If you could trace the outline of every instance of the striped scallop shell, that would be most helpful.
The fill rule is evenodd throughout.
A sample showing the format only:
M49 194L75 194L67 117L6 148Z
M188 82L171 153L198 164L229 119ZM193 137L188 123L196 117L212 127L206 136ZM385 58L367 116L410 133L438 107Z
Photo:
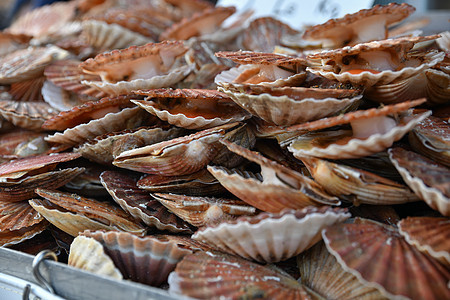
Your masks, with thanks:
M263 213L253 217L241 217L234 221L226 221L212 227L206 227L199 230L192 236L192 238L212 245L225 252L238 255L244 258L266 263L282 261L297 255L307 249L320 240L320 233L323 228L341 222L351 216L346 210L335 208L325 207L319 208L313 207L309 207L299 211L287 210L277 214Z
M10 101L4 100L0 102L0 114L3 118L7 120L16 126L19 127L31 130L40 131L42 130L41 126L43 125L45 121L51 118L59 112L48 104L44 102L32 102Z
M44 83L42 89L42 95L45 102L55 109L59 111L65 111L69 110L78 105L83 104L80 98L75 94L65 90L55 85L50 81L46 80Z

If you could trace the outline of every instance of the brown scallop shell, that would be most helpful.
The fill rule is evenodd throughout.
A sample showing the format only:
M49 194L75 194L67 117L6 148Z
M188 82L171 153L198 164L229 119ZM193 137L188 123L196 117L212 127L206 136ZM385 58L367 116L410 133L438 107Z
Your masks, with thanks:
M176 243L169 241L162 241L152 236L138 237L130 233L113 231L106 232L102 231L86 231L81 234L90 237L100 242L103 246L105 251L126 279L130 279L134 281L154 286L158 286L165 282L170 272L174 270L177 263L186 255L193 252L183 247L179 247Z
M68 56L68 52L55 46L49 46L45 47L29 47L25 49L20 49L0 58L0 84L9 84L39 77L43 72L45 67L49 65L53 60L62 59Z
M66 90L79 94L88 96L99 99L107 96L107 94L82 84L80 83L84 80L91 81L98 81L101 79L99 75L89 74L85 73L78 67L81 61L72 59L68 59L64 60L59 60L54 62L45 68L44 75L54 84Z
M290 36L297 35L299 32L293 29L288 25L278 20L271 17L262 17L253 20L240 36L240 42L244 49L259 52L264 52L269 53L274 51L276 46L281 45L281 39Z
M115 133L110 133L97 137L93 140L87 142L78 147L74 151L82 154L82 156L92 161L102 164L111 165L114 158L121 154L122 152L152 144L180 136L183 131L182 129L174 127L170 128L153 127L140 127L135 129L127 130Z
M450 170L446 167L439 164L419 154L399 148L395 148L388 150L392 162L402 176L404 180L413 191L431 207L437 210L445 216L450 216L450 187L449 183L450 177Z
M43 86L45 79L44 75L39 77L35 78L14 83L11 84L8 92L12 95L14 100L18 101L27 102L33 102L31 101L39 102L43 100L43 95L41 94L41 90Z
M266 263L282 261L297 255L310 247L321 239L320 231L325 228L334 224L345 221L351 215L344 209L325 207L320 208L312 207L308 207L301 210L284 210L280 213L275 214L263 213L256 216L244 216L232 221L225 221L219 224L207 226L202 228L195 233L192 238L214 246L222 251L240 256L247 259Z
M335 300L342 299L363 299L367 300L382 299L387 299L375 288L366 286L358 281L357 277L346 271L339 264L334 256L329 253L324 243L321 241L297 257L297 262L300 272L300 282L326 299L331 299Z
M10 34L3 31L4 32L0 32L0 57L1 57L15 51L26 47L25 43L29 40L29 38L25 38L25 40L22 40L23 36L19 35Z
M447 285L450 278L450 273L445 267L435 260L423 254L414 247L408 244L395 228L368 220L359 220L353 224L340 224L327 228L322 232L323 238L328 249L346 271L351 273L367 286L376 288L384 295L390 298L405 297L412 299L446 299L450 297L450 291Z
M169 211L159 202L150 196L149 192L139 188L137 184L140 175L135 173L122 171L105 171L100 175L101 182L116 202L126 211L136 219L140 220L149 226L153 226L160 230L166 230L172 232L184 232L189 233L192 231L185 222Z
M220 184L205 168L192 174L177 176L164 176L151 174L142 176L137 183L138 187L152 193L167 193L184 194L192 196L207 196L224 194L225 190Z
M6 159L15 159L21 157L31 156L41 154L48 149L48 144L46 148L44 143L46 142L42 143L43 139L46 135L45 133L38 133L38 132L16 129L17 130L12 130L6 133L0 134L0 157Z
M335 48L344 46L348 44L353 44L375 40L379 40L387 38L387 27L395 24L406 18L415 11L414 7L406 3L399 4L395 3L391 3L387 5L376 5L369 9L364 9L352 14L347 14L343 17L338 19L331 19L324 23L310 27L304 33L303 38L308 39L327 39L332 41L329 45ZM360 33L363 36L359 37Z
M21 16L8 27L6 31L13 34L22 34L35 37L36 38L47 35L58 29L73 18L75 17L75 2L70 2L68 3L55 3L34 9Z
M211 2L203 0L165 0L165 2L179 9L183 16L190 16L195 13L198 12L214 7Z
M38 203L43 203L46 201L50 202L52 208L60 211L64 213L69 212L86 217L102 225L102 229L127 231L137 235L143 235L146 229L141 225L133 220L129 215L122 210L108 203L100 202L96 200L85 198L78 195L61 192L54 190L36 189L35 192L46 199L45 201L30 200L33 202ZM79 228L74 228L69 232L61 228L59 228L74 236L76 236L79 231L84 231ZM48 215L41 212L48 220L53 223L53 220L49 220Z
M336 114L347 109L352 106L361 99L362 95L357 90L339 89L306 88L302 87L271 87L249 84L220 83L218 89L226 94L242 108L269 123L279 126L288 126L322 118Z
M27 177L13 184L11 183L0 183L0 201L16 202L29 199L36 197L34 190L37 188L56 189L64 185L80 174L84 172L85 168L68 168L61 170L48 172Z
M283 55L272 53L265 53L249 51L221 51L215 53L215 56L232 60L234 62L243 65L247 64L258 65L272 65L281 66L287 69L292 69L292 71L296 71L307 64L306 59L301 57L295 57Z
M67 265L77 268L94 273L98 275L111 277L119 280L123 279L121 272L116 267L113 261L105 252L102 244L93 238L79 235L75 238L71 244Z
M419 199L407 186L399 184L386 178L381 177L373 173L348 166L327 161L311 157L305 157L301 159L307 167L315 181L321 185L327 192L340 198L351 202L355 205L364 204L378 204L376 205L397 204L418 201Z
M197 36L203 39L208 35L215 33L220 27L224 20L236 12L236 7L213 7L194 14L190 18L185 18L169 27L160 35L159 40L163 41L166 40L186 40Z
M297 300L304 299L312 299L309 294L302 285L289 275L274 267L263 266L238 257L216 252L202 252L201 251L185 256L177 265L174 272L170 273L168 281L170 286L169 291L171 293L201 299L219 299L223 298L236 299L253 299L257 298L276 299L293 299Z
M255 162L261 166L261 174L254 174L249 172L234 170L229 170L223 167L215 166L208 166L208 171L228 190L242 200L255 207L263 211L272 212L279 212L285 208L296 209L300 209L309 206L339 205L340 201L336 198L329 195L317 184L313 181L297 172L266 158L259 154L227 141L223 139L221 142L226 145L229 150L240 155L251 161Z
M406 241L417 248L421 251L439 260L445 265L450 266L450 221L448 218L428 217L408 217L402 220L398 223L399 231L404 237Z
M96 20L86 20L82 22L82 34L88 44L99 52L109 51L115 49L120 49L127 48L133 45L138 46L154 41L151 39L136 32L134 32L117 24L109 24L105 22Z
M4 100L0 102L0 116L7 120L16 126L26 129L39 131L43 129L41 127L44 122L52 117L58 113L58 111L45 102L33 102L11 101Z
M234 219L241 215L252 215L256 213L256 209L253 207L240 200L236 200L220 198L200 197L186 195L155 193L151 195L173 213L190 224L196 227L200 227L205 225L219 223L230 219Z
M157 174L165 176L174 176L190 174L198 171L204 168L217 154L219 149L218 144L218 140L224 136L226 130L235 126L237 124L229 124L205 130L190 135L181 137L147 146L123 152L114 159L113 165L123 168L150 174Z
M431 159L450 168L450 131L449 122L441 119L434 116L430 116L417 124L409 135L409 141L412 148L419 153Z
M46 141L70 146L74 146L95 138L104 134L138 127L146 124L149 120L149 114L143 110L137 107L126 108L116 113L110 113L99 119L95 119L85 124L81 124L71 128L67 129L62 133L58 132L52 135L46 136Z

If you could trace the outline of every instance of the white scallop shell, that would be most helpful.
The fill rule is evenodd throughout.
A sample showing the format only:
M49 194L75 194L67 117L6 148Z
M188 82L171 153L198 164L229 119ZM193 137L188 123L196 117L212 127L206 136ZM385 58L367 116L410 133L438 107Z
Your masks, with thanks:
M74 106L82 104L78 97L63 89L57 86L50 81L46 80L43 85L41 92L45 102L55 109L61 111L71 110Z

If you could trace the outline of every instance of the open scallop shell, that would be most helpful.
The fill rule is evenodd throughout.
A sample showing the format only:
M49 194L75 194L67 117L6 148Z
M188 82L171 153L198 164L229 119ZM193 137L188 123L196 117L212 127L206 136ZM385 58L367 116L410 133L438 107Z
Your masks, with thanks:
M362 95L358 96L356 90L353 97L343 98L339 99L332 96L336 90L326 89L295 87L285 87L281 88L273 87L265 89L257 86L249 85L242 85L227 83L220 83L218 89L225 93L235 101L238 105L252 114L259 117L265 121L280 126L287 126L314 120L330 116L347 109L361 99ZM331 95L328 97L325 96L328 90ZM293 98L297 95L303 98L299 99Z
M448 218L426 217L409 217L398 222L399 231L404 237L407 242L416 247L421 251L437 259L447 266L450 266L450 221Z
M153 41L147 37L116 24L108 24L108 23L96 20L86 20L82 22L82 29L83 27L82 35L86 38L86 42L100 52L116 49L121 49L129 47L133 45L139 46Z
M155 237L150 236L142 237L138 237L129 233L113 231L106 232L100 231L90 232L92 231L86 231L81 234L93 238L103 245L105 251L109 256L126 279L130 279L135 281L154 286L158 286L165 282L170 272L174 270L177 263L186 255L193 252L183 247L179 247L176 243L167 240L162 241Z
M388 151L392 162L402 176L404 180L413 191L431 207L437 210L445 216L450 216L450 187L449 185L450 173L449 169L444 166L438 164L431 160L416 153L399 148L393 148Z
M353 300L362 299L368 300L379 299L385 299L378 290L372 287L368 287L363 284L353 275L349 272L346 272L339 264L334 256L329 253L324 243L320 242L297 257L297 261L300 272L300 282L327 299L355 299Z
M199 227L209 224L214 224L222 222L226 220L234 219L242 215L252 215L256 213L256 209L253 207L240 200L236 200L220 198L199 197L184 195L155 193L152 196L176 215L190 224L194 226Z
M137 107L126 108L117 113L109 113L102 118L93 120L86 124L81 124L71 128L67 129L62 133L57 132L57 133L47 136L45 140L49 142L58 143L71 146L74 146L95 138L106 133L114 132L126 129L129 129L141 126L148 120L148 113Z
M116 267L111 259L105 252L101 243L90 237L82 236L77 236L73 241L71 245L68 260L68 265L77 268L91 272L99 275L111 277L119 280L123 278L122 274L120 272Z
M273 214L263 213L253 217L241 217L234 221L226 221L214 227L206 227L201 229L194 234L192 238L212 245L225 252L238 255L244 258L255 260L259 262L276 262L288 259L298 254L307 249L320 240L320 233L322 229L334 224L345 221L351 215L345 210L336 208L324 207L321 208L309 207L299 211L288 210L277 214Z
M43 123L58 113L58 111L45 102L32 102L10 101L4 100L0 102L0 116L7 120L16 126L27 129L32 130L40 131Z
M307 167L316 182L323 186L326 191L331 194L350 201L355 205L364 204L378 204L376 205L397 204L418 201L419 199L414 193L410 191L408 187L366 171L359 169L311 157L305 157L301 159Z
M287 299L305 300L311 297L304 287L289 275L274 267L263 266L235 256L214 252L204 252L200 251L186 256L177 264L176 270L169 275L170 293L201 299L219 299L223 298L232 299L248 299L263 298L280 300Z
M135 218L142 221L149 226L153 226L160 230L166 230L172 232L186 232L190 234L191 230L187 224L165 208L162 204L150 196L149 192L139 188L136 184L140 176L139 174L121 171L104 171L100 177L102 183L113 198L122 208Z
M450 276L450 272L436 260L423 254L414 247L408 244L395 228L368 220L364 220L351 224L337 224L324 230L322 235L329 252L334 255L343 268L354 275L367 286L376 288L384 295L390 298L402 299L406 298L415 299L446 299L450 297L450 291L447 286Z
M57 110L62 111L69 110L78 105L82 104L81 99L74 93L65 90L53 84L52 82L47 80L43 83L42 90L42 94L44 101Z

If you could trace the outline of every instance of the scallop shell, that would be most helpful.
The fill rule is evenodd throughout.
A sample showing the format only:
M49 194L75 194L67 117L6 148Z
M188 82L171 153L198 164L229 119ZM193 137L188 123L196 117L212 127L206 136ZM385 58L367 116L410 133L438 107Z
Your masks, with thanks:
M16 231L21 230L25 228L31 227L41 222L45 219L25 201L15 202L4 201L0 200L0 217L1 225L0 234L6 231Z
M195 13L198 12L214 7L212 3L208 1L202 0L166 0L167 3L177 8L183 16L190 16Z
M55 60L67 57L69 53L55 46L50 46L46 47L29 47L25 49L20 49L0 58L0 84L9 84L35 78L42 75L45 67Z
M97 231L94 232L86 231L82 233L85 236L92 237L103 245L105 251L109 256L126 279L130 279L135 281L154 286L158 286L165 282L170 272L174 270L177 263L186 255L192 253L190 250L179 247L176 243L169 241L162 241L152 236L140 237L135 236L129 233L112 231L107 232Z
M262 87L255 85L242 84L220 83L218 89L226 94L234 100L238 105L252 114L259 117L265 121L280 126L288 126L322 118L333 115L339 112L344 111L361 99L362 95L357 95L357 91L353 90L354 97L337 99L333 94L338 94L337 90L326 89L295 87L285 87L281 88L273 87ZM328 91L329 97L325 96ZM351 92L347 91L350 97Z
M271 17L261 17L253 20L240 37L242 45L244 49L259 52L273 52L276 46L281 45L281 39L298 34L299 32L293 29L288 25L278 20Z
M22 48L23 48L27 46L22 43L27 42L22 40L23 36L19 35L10 34L3 31L4 32L0 32L0 57L1 57ZM28 38L25 39L28 40Z
M433 69L428 69L424 71L427 81L427 99L430 104L435 105L448 104L450 96L450 75L442 71Z
M86 86L80 83L84 80L91 81L98 81L101 79L99 75L89 74L85 73L78 67L81 61L72 59L68 59L64 60L60 60L53 62L45 68L44 73L48 80L54 84L66 90L79 94L99 99L107 96L107 94L103 92L97 90Z
M336 208L324 207L321 208L309 207L299 211L286 210L277 214L273 214L263 213L253 217L241 217L234 221L226 221L214 227L206 227L199 230L192 236L192 238L212 245L225 252L241 256L241 257L267 263L285 260L297 255L307 249L320 240L320 233L322 229L334 224L345 221L351 215L345 210Z
M450 216L450 191L449 187L450 173L449 169L427 158L413 152L405 150L401 148L395 148L388 150L392 162L402 176L404 180L413 191L431 207L437 210L445 216Z
M0 231L0 245L1 247L5 246L9 246L21 243L26 240L32 239L32 238L41 233L47 228L49 224L47 221L43 220L43 221L25 228L17 230L4 230Z
M414 150L443 165L450 167L450 128L448 122L433 116L430 117L418 123L409 136L409 141L411 146Z
M389 226L366 220L352 224L338 224L323 231L322 235L329 252L333 255L345 270L351 273L367 286L376 288L384 295L390 298L401 299L407 298L414 299L446 299L450 297L450 291L447 285L450 275L448 270L435 260L423 254L404 240L397 230Z
M127 130L116 133L110 133L96 138L83 144L74 150L74 151L82 154L82 156L92 161L102 164L111 165L114 158L121 154L122 152L144 146L152 144L177 137L182 133L182 129L176 128L140 127L136 129Z
M236 7L213 7L194 14L187 18L185 18L169 27L160 35L159 40L187 40L190 38L198 36L203 39L207 36L212 34L218 31L222 23L226 19L236 11Z
M45 80L45 76L41 76L36 78L18 82L12 83L10 87L9 94L12 95L14 100L25 102L34 102L32 101L38 102L43 100L43 95L41 94L41 90Z
M398 223L399 231L404 237L407 242L423 252L439 260L445 265L450 266L450 220L447 218L423 217L408 217L402 220Z
M41 154L48 149L48 145L42 140L47 135L44 133L38 133L33 131L29 131L18 129L16 129L0 135L0 158L15 159L20 157L24 157L37 155Z
M182 295L195 298L204 299L219 299L223 298L232 299L252 299L259 298L274 299L278 300L283 299L291 299L300 300L311 299L309 294L302 285L289 275L274 267L269 267L260 265L241 258L225 254L213 252L202 252L201 251L185 256L177 265L174 272L170 273L168 281L170 286L169 292L178 295Z
M78 105L83 104L79 97L75 94L65 90L55 85L50 81L46 80L43 84L42 89L42 95L45 102L55 109L59 111L63 111L70 110L74 107Z
M218 140L225 135L225 130L235 126L236 124L229 124L205 130L189 135L143 147L123 152L114 159L113 165L123 168L150 174L157 174L165 176L174 176L190 174L198 171L206 166L218 153Z
M142 221L149 226L153 226L160 230L166 230L172 232L191 232L191 230L187 224L169 211L160 203L152 197L150 196L149 192L139 188L136 184L139 178L139 175L135 173L120 171L104 171L100 177L102 183L117 203L126 211L135 218Z
M261 166L261 174L255 174L248 172L243 172L236 170L229 170L223 167L215 166L208 166L208 171L228 190L242 200L251 205L263 211L272 212L279 212L285 208L300 209L308 206L339 205L340 202L335 198L325 193L322 188L313 181L297 172L292 170L266 158L259 154L227 141L222 140L229 150L234 152Z
M106 276L121 280L123 277L119 270L117 269L112 260L105 252L101 243L90 237L82 236L77 236L73 241L71 245L68 260L68 265L77 268L94 273L97 275Z
M324 23L310 27L304 33L303 38L316 40L324 39L328 41L327 45L335 48L344 46L348 44L353 44L375 40L379 40L387 38L387 27L395 24L406 18L415 11L414 7L406 3L399 4L395 3L390 3L387 5L376 5L369 9L364 9L352 14L346 14L343 18L331 19Z
M85 124L81 124L72 128L67 129L62 133L56 133L45 138L47 142L59 143L70 146L74 146L85 142L103 134L138 127L142 125L148 120L148 113L137 107L126 108L117 113L109 113L102 118L93 120Z
M39 188L56 189L64 185L80 174L84 172L85 168L68 168L62 170L43 173L32 176L29 176L13 184L9 183L0 183L0 201L4 201L15 202L30 199L36 196L34 189Z
M145 100L132 100L132 102L162 120L179 127L201 130L234 122L239 122L251 117L243 111L239 109L226 95L214 90L201 90L187 89L167 90L169 89L157 90L143 91L138 91L135 93L149 95Z
M300 272L301 283L319 294L324 298L336 300L341 299L364 299L368 300L379 299L385 299L378 290L372 287L365 287L356 277L350 273L345 271L339 264L334 256L329 253L324 243L320 242L297 257L297 261Z
M43 102L32 102L10 101L4 100L0 102L0 116L7 120L16 126L27 129L32 130L42 130L41 125L48 119L49 119L59 112L48 104Z
M385 133L376 133L365 139L351 138L344 144L334 143L342 138L349 138L349 133L346 131L338 131L306 134L296 139L288 148L295 156L300 159L305 156L313 156L322 158L339 159L357 158L372 155L385 150L393 145L394 142L400 139L420 122L429 116L431 112L426 112L414 117L407 117L402 119L401 123ZM318 137L317 142L321 139L333 141L319 147L311 145L306 148L302 148Z
M311 157L305 157L301 160L307 167L315 181L321 185L327 192L340 198L353 202L354 205L365 204L378 204L376 205L397 204L418 201L418 197L410 191L408 187L366 171L359 169Z
M350 207L349 210L352 214L352 216L357 217L369 219L375 221L389 225L393 226L397 225L398 221L400 221L400 217L392 205L366 205L362 204L364 205Z
M36 189L35 192L46 199L45 201L34 200L30 200L30 204L37 209L33 203L45 208L47 206L46 202L50 202L50 210L58 211L62 214L70 214L70 213L86 217L91 219L93 223L97 223L102 226L98 229L127 231L137 235L142 235L145 231L144 227L137 223L127 214L122 210L108 203L99 202L99 201L82 197L78 195L61 192L54 190ZM74 236L78 234L80 228L75 228L69 232L57 226L58 227L63 230ZM42 211L38 210L46 219L53 223L53 220L49 220L50 215L47 210L45 214ZM63 220L58 220L58 222L63 222ZM70 221L68 218L66 222Z
M184 195L155 193L151 195L173 213L190 224L196 227L200 227L209 224L215 224L227 220L236 218L241 215L252 215L256 213L256 209L253 207L240 200L236 200L220 198L199 197Z
M153 41L147 37L116 24L109 24L105 22L96 20L86 20L82 22L82 34L85 38L87 43L96 49L100 52L116 49L121 49L129 47L133 45L139 46Z
M256 65L274 65L283 67L294 72L298 70L307 65L307 60L303 57L297 57L282 55L274 53L265 53L249 51L220 51L215 53L215 56L232 60L234 62L243 65L247 64Z

